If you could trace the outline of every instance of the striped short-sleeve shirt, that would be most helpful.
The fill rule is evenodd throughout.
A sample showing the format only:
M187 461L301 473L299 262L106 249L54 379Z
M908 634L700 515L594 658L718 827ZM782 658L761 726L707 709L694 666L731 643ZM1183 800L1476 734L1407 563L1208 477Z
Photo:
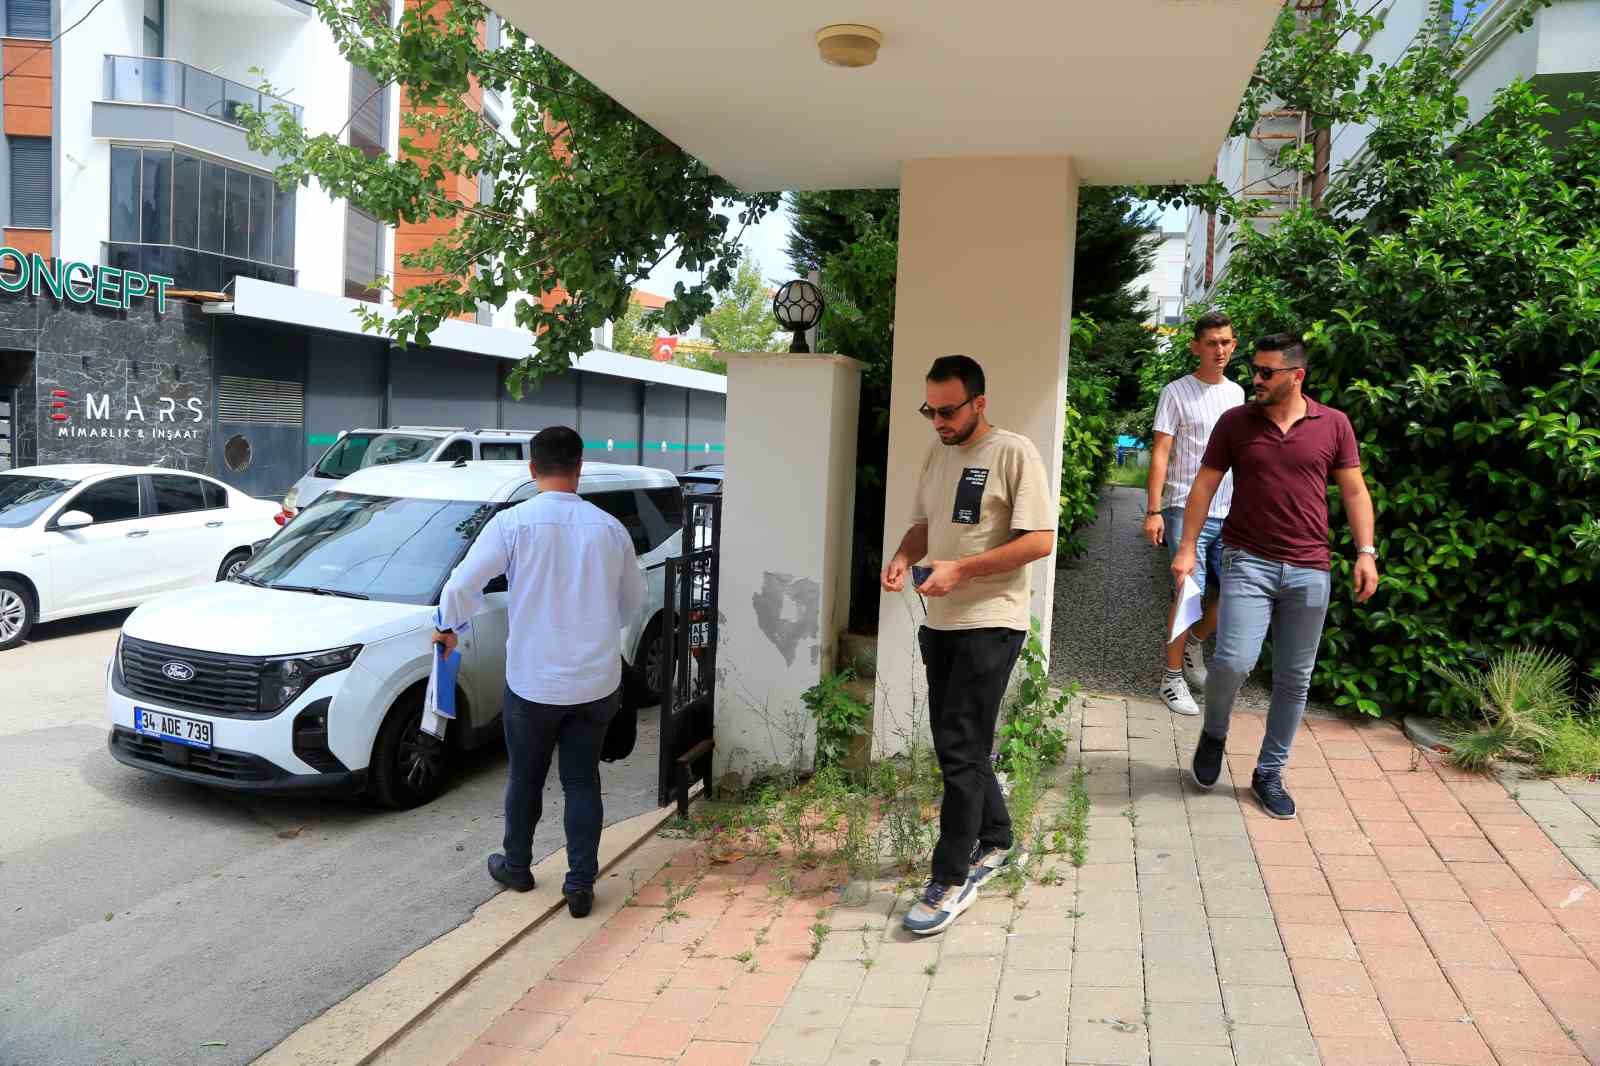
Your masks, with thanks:
M1226 411L1245 404L1244 391L1239 384L1226 378L1214 385L1205 383L1191 373L1166 385L1159 396L1153 430L1173 436L1173 445L1168 464L1163 492L1163 508L1181 507L1186 504L1191 487L1199 471L1208 440L1217 422ZM1231 470L1224 477L1210 505L1208 517L1225 518L1229 512L1234 489Z

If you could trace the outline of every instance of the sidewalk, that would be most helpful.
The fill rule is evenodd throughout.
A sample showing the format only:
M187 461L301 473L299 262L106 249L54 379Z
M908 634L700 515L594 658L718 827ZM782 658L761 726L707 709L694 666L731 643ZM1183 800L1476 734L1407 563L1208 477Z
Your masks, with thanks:
M1065 806L1071 764L1081 759L1092 804L1086 861L1080 869L1052 855L1060 883L1029 885L1015 901L996 884L941 937L909 938L898 923L911 898L885 882L837 888L836 871L814 870L788 895L773 890L778 870L750 859L713 865L699 846L689 847L456 1060L459 1066L586 1063L789 1064L1027 1063L1274 1066L1413 1063L1434 1066L1571 1066L1600 1058L1600 894L1498 782L1434 762L1390 724L1308 720L1287 776L1302 813L1298 821L1270 821L1224 781L1205 794L1180 779L1199 724L1138 701L1095 699L1073 727L1074 749L1041 806L1046 815ZM1239 713L1228 746L1232 779L1247 781L1263 721Z

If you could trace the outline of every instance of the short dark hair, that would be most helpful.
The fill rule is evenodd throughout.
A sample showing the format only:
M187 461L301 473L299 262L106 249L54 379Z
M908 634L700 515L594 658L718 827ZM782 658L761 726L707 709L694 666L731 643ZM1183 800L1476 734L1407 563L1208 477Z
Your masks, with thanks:
M966 390L969 399L985 394L986 386L984 371L977 361L964 354L955 354L936 358L926 376L927 382L940 383L959 379Z
M581 464L584 448L582 437L572 428L563 426L545 428L532 438L531 446L532 464L537 475L546 476L560 476L576 473Z
M1210 311L1197 318L1194 323L1193 334L1195 340L1200 340L1208 331L1224 328L1232 328L1231 318L1225 313L1218 311Z
M1281 353L1286 364L1293 367L1306 368L1309 361L1306 349L1301 339L1295 334L1284 332L1264 335L1255 341L1254 348L1256 353L1275 351Z

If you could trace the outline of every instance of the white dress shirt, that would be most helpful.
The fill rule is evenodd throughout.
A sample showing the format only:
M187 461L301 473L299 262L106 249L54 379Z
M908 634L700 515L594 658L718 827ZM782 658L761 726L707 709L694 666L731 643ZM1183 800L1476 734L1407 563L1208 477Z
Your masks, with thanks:
M442 590L436 617L437 628L457 630L484 609L484 585L503 573L508 579L508 639L506 651L506 682L513 692L531 702L568 706L600 700L618 689L621 681L621 633L624 621L633 619L645 604L646 586L631 538L618 520L574 493L544 492L492 517Z

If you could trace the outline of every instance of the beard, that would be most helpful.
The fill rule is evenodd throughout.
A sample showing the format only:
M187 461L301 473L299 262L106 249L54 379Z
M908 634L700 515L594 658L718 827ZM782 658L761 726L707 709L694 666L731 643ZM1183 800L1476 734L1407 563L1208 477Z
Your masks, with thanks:
M969 441L975 433L979 425L980 420L975 416L970 423L962 429L954 432L948 436L940 433L939 440L946 446L958 446L963 445Z

